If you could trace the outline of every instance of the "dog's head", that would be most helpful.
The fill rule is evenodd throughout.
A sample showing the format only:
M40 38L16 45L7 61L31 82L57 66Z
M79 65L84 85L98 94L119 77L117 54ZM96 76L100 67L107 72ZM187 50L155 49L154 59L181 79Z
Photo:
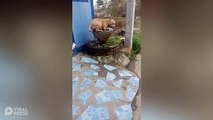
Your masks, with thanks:
M115 20L114 19L110 19L110 22L109 23L110 27L114 27L112 28L116 27L115 24Z

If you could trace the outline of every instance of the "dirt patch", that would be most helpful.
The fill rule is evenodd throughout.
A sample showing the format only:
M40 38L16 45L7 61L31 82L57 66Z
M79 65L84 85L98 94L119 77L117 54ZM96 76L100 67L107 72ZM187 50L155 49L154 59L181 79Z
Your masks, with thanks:
M133 71L135 70L135 65L136 59L133 59L133 61L132 59L127 67L128 70Z
M95 56L95 60L96 58L100 63L105 64L109 64L117 66L119 66L127 68L128 64L129 66L130 60L128 56L125 52L121 51L123 48L120 48L122 49L118 52L112 55L104 56Z

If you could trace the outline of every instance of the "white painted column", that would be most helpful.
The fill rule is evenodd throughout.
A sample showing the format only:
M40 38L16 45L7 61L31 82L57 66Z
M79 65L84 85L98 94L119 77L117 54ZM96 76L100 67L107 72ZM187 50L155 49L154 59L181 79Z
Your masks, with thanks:
M125 39L126 43L125 43L128 48L132 49L133 36L134 20L135 16L134 18L135 14L135 0L127 0L127 3L126 10L127 8L126 12L127 10L126 15L126 34Z

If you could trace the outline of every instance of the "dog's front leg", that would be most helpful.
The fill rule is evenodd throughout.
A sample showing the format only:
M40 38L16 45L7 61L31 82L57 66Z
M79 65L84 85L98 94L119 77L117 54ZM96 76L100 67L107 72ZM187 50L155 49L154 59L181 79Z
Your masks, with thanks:
M103 30L97 29L95 30L98 32L103 32Z
M103 25L103 29L105 32L107 28L107 24L105 22Z

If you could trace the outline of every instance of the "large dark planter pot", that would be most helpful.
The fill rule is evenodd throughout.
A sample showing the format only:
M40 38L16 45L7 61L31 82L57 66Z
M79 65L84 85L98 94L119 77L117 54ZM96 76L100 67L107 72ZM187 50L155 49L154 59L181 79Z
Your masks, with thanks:
M94 31L93 33L94 35L101 44L104 44L112 34L114 32L112 31L108 31L98 32Z

